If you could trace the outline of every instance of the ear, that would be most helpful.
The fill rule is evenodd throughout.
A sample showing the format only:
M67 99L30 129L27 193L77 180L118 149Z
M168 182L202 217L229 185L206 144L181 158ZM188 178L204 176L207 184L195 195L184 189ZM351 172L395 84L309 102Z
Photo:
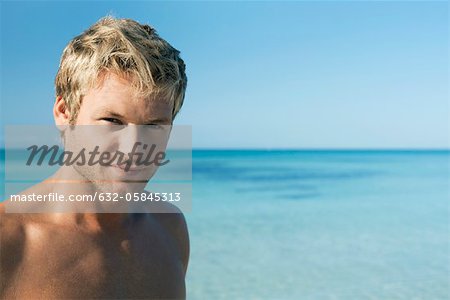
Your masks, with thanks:
M70 121L70 113L63 98L61 96L57 96L54 105L53 110L53 114L55 122L57 126L69 125Z

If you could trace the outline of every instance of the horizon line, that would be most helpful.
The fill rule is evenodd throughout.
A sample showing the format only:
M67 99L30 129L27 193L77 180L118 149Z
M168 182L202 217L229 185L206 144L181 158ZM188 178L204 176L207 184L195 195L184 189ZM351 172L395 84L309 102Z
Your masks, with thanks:
M242 148L234 147L194 147L190 150L194 151L431 151L450 152L450 148L400 148L386 148L362 148L353 147L345 148L323 147L310 147L312 148L306 147L255 147ZM6 149L0 146L0 151L4 151ZM17 148L12 150L27 150L25 149ZM190 149L182 149L184 150L188 150Z
M251 151L255 150L262 151L450 151L450 148L411 148L393 148L395 147L389 148L362 148L352 147L346 148L324 147L289 147L250 147L246 148L230 147L193 147L192 150L205 151L215 151L213 150L222 151L236 151Z

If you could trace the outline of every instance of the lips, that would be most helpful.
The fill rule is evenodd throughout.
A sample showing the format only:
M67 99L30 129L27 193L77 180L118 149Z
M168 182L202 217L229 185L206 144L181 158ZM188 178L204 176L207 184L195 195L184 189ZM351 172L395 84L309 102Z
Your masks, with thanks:
M127 169L126 170L127 166L126 164L121 164L123 165L112 165L114 168L122 170L124 172L129 172L136 173L141 172L147 169L147 168L140 167L136 166L131 166Z

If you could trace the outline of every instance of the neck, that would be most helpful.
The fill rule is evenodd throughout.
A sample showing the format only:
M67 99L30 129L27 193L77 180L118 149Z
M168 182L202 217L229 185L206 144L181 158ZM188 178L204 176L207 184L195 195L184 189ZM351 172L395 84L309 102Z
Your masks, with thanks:
M72 196L85 197L94 201L87 201L59 202L50 208L53 221L63 224L80 227L90 232L99 233L104 231L119 230L130 220L132 214L128 213L127 205L125 201L119 201L115 202L109 201L100 201L100 199L106 200L107 194L114 194L114 191L105 192L98 189L98 187L79 174L71 167L62 167L55 174L45 182L51 186L51 192L64 195L65 200Z

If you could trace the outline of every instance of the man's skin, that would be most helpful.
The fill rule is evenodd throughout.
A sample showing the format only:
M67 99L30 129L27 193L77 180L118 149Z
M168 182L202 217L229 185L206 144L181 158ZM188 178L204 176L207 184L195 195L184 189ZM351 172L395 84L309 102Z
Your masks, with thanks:
M0 299L128 299L185 298L185 278L189 255L189 243L187 227L183 214L173 205L166 203L166 211L173 213L141 213L137 214L117 213L51 213L29 214L5 213L5 205L0 205L1 262L0 267ZM168 124L172 122L172 106L162 101L149 102L144 99L131 99L134 95L128 81L112 74L105 81L101 88L90 91L84 98L75 124L92 125L104 125L110 122L128 125L148 124L154 120ZM54 185L47 183L60 179L70 171L61 169L48 181L37 184L22 194L48 194L52 192L64 193L61 185ZM54 108L54 117L57 125L66 125L71 115L65 107L64 100L57 97ZM120 116L120 120L111 120L117 117L99 115L102 107L108 107ZM95 187L91 186L80 192L87 193L95 192Z

